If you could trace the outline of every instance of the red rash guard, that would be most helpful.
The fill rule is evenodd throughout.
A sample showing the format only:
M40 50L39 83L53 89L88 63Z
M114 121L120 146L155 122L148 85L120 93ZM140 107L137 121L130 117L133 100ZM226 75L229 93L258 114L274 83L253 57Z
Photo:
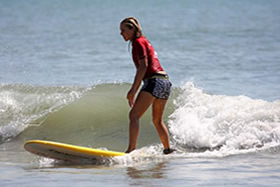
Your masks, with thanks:
M148 62L148 65L147 70L143 79L145 79L151 77L153 74L158 72L159 71L164 71L158 59L157 54L154 50L153 46L151 45L147 39L143 36L141 36L134 41L132 47L133 47L132 52L133 60L136 67L137 68L139 67L139 63L138 60L145 58L147 58Z

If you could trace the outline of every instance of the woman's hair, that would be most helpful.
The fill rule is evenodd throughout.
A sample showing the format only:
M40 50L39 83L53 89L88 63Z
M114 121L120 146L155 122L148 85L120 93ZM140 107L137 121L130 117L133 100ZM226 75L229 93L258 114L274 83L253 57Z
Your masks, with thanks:
M132 17L127 17L129 18L126 18L120 23L125 25L130 29L135 28L135 31L134 36L132 42L134 42L136 38L137 38L141 36L142 36L142 30L140 25L136 18Z

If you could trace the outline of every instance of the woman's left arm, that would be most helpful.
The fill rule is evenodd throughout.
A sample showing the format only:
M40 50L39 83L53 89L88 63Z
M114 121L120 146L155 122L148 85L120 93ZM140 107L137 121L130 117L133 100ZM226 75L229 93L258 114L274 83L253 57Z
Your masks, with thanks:
M139 66L138 66L134 80L134 81L131 88L127 94L127 98L129 102L130 107L133 107L134 103L134 99L135 95L141 84L141 82L143 78L144 77L148 66L148 62L147 58L143 58L138 61L139 62Z

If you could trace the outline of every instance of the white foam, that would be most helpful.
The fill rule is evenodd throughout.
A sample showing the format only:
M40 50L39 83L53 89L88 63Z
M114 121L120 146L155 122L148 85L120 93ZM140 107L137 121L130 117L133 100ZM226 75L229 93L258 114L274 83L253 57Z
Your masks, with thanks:
M48 114L57 110L81 97L86 90L86 88L66 87L63 86L59 87L45 87L26 85L10 85L0 84L0 115L1 119L0 126L0 139L2 138L4 140L8 138L12 138L20 133L29 126L39 125L43 122L43 118ZM38 118L40 122L36 121Z
M111 164L115 164L127 167L130 166L135 166L139 165L148 164L152 161L153 162L159 162L170 159L170 157L172 157L176 156L176 154L164 155L163 152L162 145L160 144L156 144L154 145L146 146L136 150L124 156L120 156L116 157L113 158L113 163Z
M195 87L192 82L187 82L182 88L182 94L175 100L176 110L170 115L169 126L171 134L175 141L182 146L191 147L199 149L204 148L214 149L219 147L219 151L238 151L251 149L255 150L265 146L266 144L273 143L280 145L280 101L268 102L261 100L256 100L243 96L235 96L213 95L205 93L200 89Z

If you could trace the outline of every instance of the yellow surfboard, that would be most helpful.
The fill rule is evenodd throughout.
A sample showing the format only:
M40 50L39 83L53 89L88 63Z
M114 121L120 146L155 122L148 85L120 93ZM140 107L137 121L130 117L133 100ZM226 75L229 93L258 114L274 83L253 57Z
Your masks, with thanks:
M119 156L123 156L127 154L122 152L110 151L79 146L78 146L50 141L38 140L29 140L24 144L24 148L28 151L32 153L37 155L54 159L62 160L67 161L79 163L79 162L88 161L99 161L103 159L108 159L112 157Z

